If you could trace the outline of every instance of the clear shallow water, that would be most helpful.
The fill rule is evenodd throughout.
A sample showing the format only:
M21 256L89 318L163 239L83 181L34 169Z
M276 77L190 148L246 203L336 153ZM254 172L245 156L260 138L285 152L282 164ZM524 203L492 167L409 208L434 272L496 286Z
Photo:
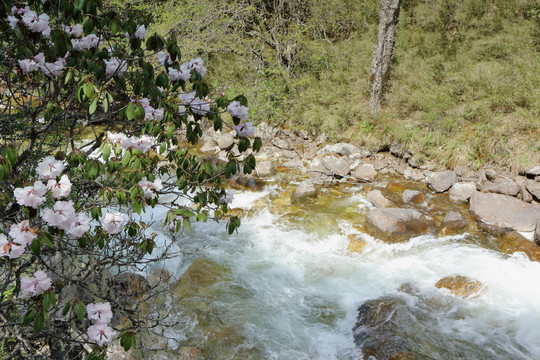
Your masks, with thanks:
M278 209L269 204L280 190L277 186L260 193L237 193L231 208L251 209L257 203L259 209L244 219L238 234L227 236L222 225L217 223L195 224L191 233L178 236L177 242L183 249L196 252L160 265L179 276L197 259L204 259L219 266L208 271L211 281L203 277L204 289L193 287L183 294L189 299L181 300L173 297L167 300L180 324L165 333L176 339L166 345L171 349L187 346L200 347L208 359L360 359L361 355L354 343L352 330L356 321L358 308L366 301L388 296L400 299L399 311L393 319L392 332L402 338L407 348L419 358L436 359L540 359L540 288L536 283L540 276L540 263L533 263L520 254L509 257L471 244L466 235L440 238L423 236L402 244L385 244L365 234L353 226L368 209L364 199L354 192L334 199L326 198L304 208ZM476 298L460 299L435 288L434 284L444 276L461 275L480 281L486 289ZM356 233L368 243L362 253L349 253L347 234ZM402 284L408 284L414 291L401 291ZM212 340L221 336L227 340L216 343ZM164 242L171 241L164 235L159 238ZM211 351L204 352L205 346L213 347Z

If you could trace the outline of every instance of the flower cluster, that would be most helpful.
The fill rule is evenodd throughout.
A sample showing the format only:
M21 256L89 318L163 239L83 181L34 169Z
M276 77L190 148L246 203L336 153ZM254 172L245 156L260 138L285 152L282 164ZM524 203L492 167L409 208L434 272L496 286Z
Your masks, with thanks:
M106 302L107 303L96 303L88 304L87 309L87 313L88 319L92 321L93 325L89 326L87 333L90 341L94 342L101 346L105 345L111 342L114 336L117 334L108 324L111 320L113 316L110 303Z
M140 100L131 100L134 102L139 102L142 106L145 112L145 120L150 120L154 119L159 121L163 120L164 114L164 110L165 109L161 108L156 109L150 105L150 100L146 98L144 98Z
M247 122L249 123L242 123L235 126L233 126L239 136L248 137L253 135L255 130L255 128L251 122Z
M185 106L189 106L195 114L203 115L207 114L210 110L209 101L205 99L201 99L196 96L196 92L195 91L188 93L180 93L179 98L184 105L184 109L179 109L179 113L185 112Z
M111 235L117 234L121 232L123 228L124 224L124 215L120 212L113 213L107 213L101 222L101 226L105 231Z
M71 39L72 47L74 51L81 51L90 49L98 46L100 39L97 35L93 34L89 34L89 35L79 38Z
M120 60L116 57L112 57L108 60L102 60L105 62L106 66L106 73L109 75L115 75L122 76L123 74L127 69L127 62Z
M27 6L23 8L17 8L15 5L12 9L12 14L22 16L20 19L18 17L11 15L8 16L8 20L11 28L14 29L20 23L27 27L31 32L41 33L44 38L49 38L51 33L51 29L49 25L49 16L43 13L38 16L34 11L30 10Z
M199 57L182 64L178 70L173 68L168 68L168 74L172 81L176 81L180 80L185 81L189 80L191 76L191 71L194 71L198 73L203 77L206 73L206 69L203 64L203 60ZM172 64L173 62L168 54L161 51L157 54L159 63L160 62L161 65L165 65L165 63Z
M33 278L26 276L21 277L21 290L23 295L32 297L39 295L44 292L50 289L51 285L51 280L44 271L36 271Z
M220 203L223 203L228 204L232 202L234 198L234 192L231 190L227 190L225 194L220 199Z
M53 63L45 62L45 58L43 53L39 53L34 56L27 59L19 60L18 62L22 72L25 74L35 71L39 69L45 74L50 77L55 76L59 76L62 72L66 64L66 60L63 58L59 58Z
M148 199L154 199L156 196L156 191L160 191L163 188L161 179L157 179L153 182L148 181L147 178L148 177L144 177L139 181L138 185L143 189L144 193L144 197Z
M151 149L155 143L156 139L154 137L145 134L140 137L134 136L129 137L122 133L118 133L108 132L107 139L113 144L120 144L121 148L125 150L131 147L135 148L139 150L144 153Z

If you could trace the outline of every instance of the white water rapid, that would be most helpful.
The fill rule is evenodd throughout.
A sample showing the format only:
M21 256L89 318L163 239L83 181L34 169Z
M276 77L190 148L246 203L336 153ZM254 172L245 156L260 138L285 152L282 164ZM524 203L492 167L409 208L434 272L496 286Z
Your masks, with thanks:
M178 278L186 271L195 259L204 259L219 266L223 273L203 291L197 292L197 304L188 310L172 294L168 302L180 324L164 332L173 339L166 344L172 352L185 345L202 348L215 336L226 333L227 339L204 357L210 359L279 359L287 360L308 359L362 359L361 350L354 343L353 330L360 306L367 301L389 296L403 299L403 314L393 318L393 333L404 339L407 349L419 359L540 359L540 263L530 261L523 255L517 254L510 256L476 246L469 235L442 237L422 236L400 244L386 244L363 233L353 226L355 213L359 217L367 211L367 204L356 188L350 188L348 194L321 205L315 202L302 211L273 210L271 203L281 189L276 185L258 193L250 192L236 193L231 208L252 209L242 221L238 234L227 236L223 225L211 222L193 225L192 232L177 237L178 247L189 250L200 249L193 254L161 264ZM453 275L462 275L480 281L485 288L477 297L463 299L455 297L433 286L439 279ZM360 254L348 251L348 234L357 234L368 244ZM171 240L157 224L151 231L161 232L159 238L163 243ZM209 322L204 331L197 328L204 321ZM403 284L415 290L403 291ZM158 355L154 358L171 358ZM219 328L214 333L208 329Z

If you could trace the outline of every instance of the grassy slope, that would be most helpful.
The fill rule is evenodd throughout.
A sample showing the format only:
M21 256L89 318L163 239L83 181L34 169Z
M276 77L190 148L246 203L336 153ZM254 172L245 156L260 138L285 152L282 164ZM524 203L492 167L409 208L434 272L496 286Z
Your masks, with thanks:
M459 2L448 0L405 0L401 13L397 44L386 93L386 100L379 118L372 119L369 112L368 73L377 33L377 4L345 0L334 0L327 6L324 1L311 0L316 3L313 24L340 22L349 24L350 32L329 38L315 37L308 31L299 37L300 50L293 76L287 79L280 75L280 70L275 67L256 72L245 59L223 52L211 51L204 54L208 59L210 80L214 86L225 85L230 93L245 92L250 100L252 118L295 128L305 128L325 133L334 141L348 141L375 148L382 143L399 142L410 148L418 157L450 167L460 164L470 164L476 167L496 164L519 172L540 163L540 25L528 12L539 4L533 0L463 0ZM209 36L204 47L219 48L236 46L229 36ZM162 30L171 26L171 12L169 7L168 18L161 26ZM202 7L204 1L192 2Z

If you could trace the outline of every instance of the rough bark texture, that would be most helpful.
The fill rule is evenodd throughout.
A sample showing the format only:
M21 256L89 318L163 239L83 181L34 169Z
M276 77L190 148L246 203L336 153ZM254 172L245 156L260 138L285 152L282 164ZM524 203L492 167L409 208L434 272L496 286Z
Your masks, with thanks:
M383 93L384 80L388 70L393 53L396 37L401 0L381 0L380 5L380 12L379 29L377 42L377 46L375 50L370 72L370 78L369 78L371 98L370 104L372 115L376 116L379 111Z

